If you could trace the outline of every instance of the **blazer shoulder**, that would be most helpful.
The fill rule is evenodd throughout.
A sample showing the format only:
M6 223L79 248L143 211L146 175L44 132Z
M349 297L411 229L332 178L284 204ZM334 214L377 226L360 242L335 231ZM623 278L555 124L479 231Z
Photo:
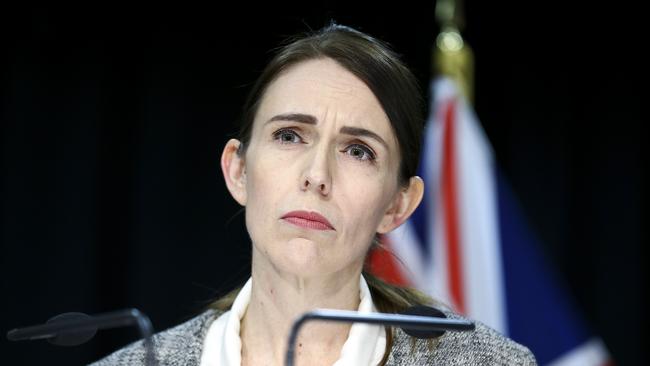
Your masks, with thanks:
M466 332L458 332L448 331L440 337L434 340L422 340L411 337L399 329L394 330L394 343L387 365L510 365L533 366L537 365L536 359L530 350L526 347L501 334L495 330L478 321L473 321L475 325L475 330ZM465 319L457 314L445 311L448 318L459 319Z
M153 338L154 349L156 357L160 365L199 365L202 349L203 341L210 325L221 313L214 310L208 310L193 318L185 322L163 331L155 334ZM89 365L92 366L101 366L144 365L145 353L145 349L143 339L130 344L99 360Z

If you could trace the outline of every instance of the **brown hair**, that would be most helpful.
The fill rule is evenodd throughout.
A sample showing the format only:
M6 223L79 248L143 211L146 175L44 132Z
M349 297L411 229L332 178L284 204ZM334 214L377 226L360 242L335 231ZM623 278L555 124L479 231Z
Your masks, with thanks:
M321 58L328 58L332 59L364 82L374 94L388 117L392 129L397 139L401 158L398 179L401 185L408 184L410 177L415 176L419 160L423 128L423 103L420 91L415 77L388 45L368 35L349 27L335 24L331 24L319 30L290 39L278 51L262 72L249 94L244 106L239 135L240 145L240 153L244 153L250 140L255 117L263 96L268 86L289 68L301 62ZM389 284L365 271L363 275L367 282L375 305L379 311L390 313L400 312L414 305L425 305L434 303L431 299L417 290ZM223 311L229 310L240 289L240 287L212 303L211 307ZM387 344L382 365L386 362L392 346L393 338L392 330L387 327Z
M423 126L423 102L416 78L393 51L384 43L368 35L346 26L332 24L320 30L290 39L289 43L279 49L257 80L249 94L244 106L238 139L243 143L242 153L246 148L251 137L254 119L266 89L280 75L292 66L304 61L321 58L331 58L365 83L376 97L387 115L398 142L401 156L401 161L398 180L402 184L408 183L410 177L415 176L420 154Z

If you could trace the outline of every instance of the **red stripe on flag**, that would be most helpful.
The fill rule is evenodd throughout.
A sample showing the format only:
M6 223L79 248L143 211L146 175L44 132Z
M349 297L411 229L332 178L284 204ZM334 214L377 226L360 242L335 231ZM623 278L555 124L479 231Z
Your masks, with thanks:
M443 148L442 175L441 185L443 206L445 221L445 230L447 237L446 243L448 256L449 284L452 299L457 307L457 311L464 313L465 309L463 294L463 281L461 261L461 252L459 232L458 213L458 201L456 167L456 147L455 140L456 100L452 99L445 104Z
M366 266L370 273L380 278L389 283L404 286L413 286L406 279L400 269L401 264L395 255L390 250L390 241L387 236L382 235L381 240L382 246L372 249L369 254L367 259Z

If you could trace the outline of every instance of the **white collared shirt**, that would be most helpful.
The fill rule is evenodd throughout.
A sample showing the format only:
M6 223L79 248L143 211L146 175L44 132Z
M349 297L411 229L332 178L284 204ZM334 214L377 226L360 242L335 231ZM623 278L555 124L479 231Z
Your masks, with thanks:
M244 315L250 301L252 285L252 279L249 279L236 298L230 311L225 312L211 324L204 341L200 366L241 366L241 347L240 328L241 320ZM383 326L356 323L351 326L347 339L343 345L338 359L332 366L361 366L365 365L372 366L378 365L384 354L386 342L385 332ZM358 312L376 312L368 286L364 278L360 275L360 302Z

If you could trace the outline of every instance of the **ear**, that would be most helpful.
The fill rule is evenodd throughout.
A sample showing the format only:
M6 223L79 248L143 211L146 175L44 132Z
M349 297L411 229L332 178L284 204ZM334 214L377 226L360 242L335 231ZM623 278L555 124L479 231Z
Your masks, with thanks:
M424 184L422 179L417 176L409 178L409 183L407 187L401 188L391 205L385 213L379 226L377 232L381 234L384 234L393 230L399 226L407 220L415 210L421 201L424 190Z
M247 198L246 187L246 173L243 152L239 150L241 145L241 141L234 139L230 139L227 143L223 151L221 158L221 169L228 189L232 196L240 205L245 206Z

